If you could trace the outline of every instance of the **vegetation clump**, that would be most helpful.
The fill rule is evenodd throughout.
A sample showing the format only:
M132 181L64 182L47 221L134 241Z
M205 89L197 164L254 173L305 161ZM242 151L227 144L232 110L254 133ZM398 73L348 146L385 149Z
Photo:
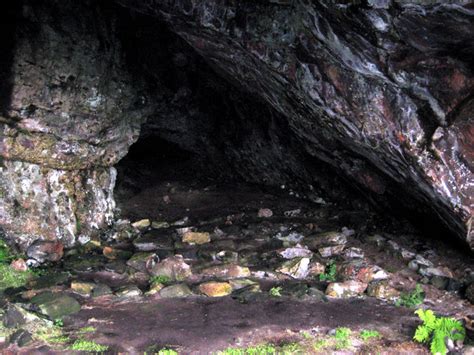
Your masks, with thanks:
M84 339L78 339L68 348L71 350L77 351L94 352L103 352L107 351L109 347L108 346L99 344L93 341L88 340Z
M171 278L165 275L157 275L159 276L154 276L150 278L150 284L154 285L155 284L161 284L166 285L172 283L172 282Z
M425 296L425 294L422 288L418 283L415 288L415 289L410 292L405 293L401 293L400 297L401 298L396 301L396 305L399 306L403 306L408 307L410 308L415 307L423 303Z
M430 350L432 354L441 354L443 355L447 353L446 340L450 339L453 341L464 340L465 336L465 330L461 322L449 317L437 317L432 310L427 310L419 309L415 312L423 322L416 330L414 337L414 340L421 343L430 343Z
M266 355L274 354L278 353L276 347L271 344L261 344L261 345L249 347L247 348L228 348L220 352L218 352L218 355L261 355L265 354Z
M346 348L350 346L351 345L350 340L351 330L348 328L344 327L340 327L336 329L334 337L336 340L335 348L338 350L341 350Z
M14 288L22 286L26 284L35 274L30 270L24 271L18 271L14 269L10 266L11 261L15 259L15 256L11 252L9 248L4 241L0 239L0 292L8 288Z
M320 281L325 281L332 282L336 281L336 277L337 273L336 265L334 261L330 261L326 266L326 271L318 276Z
M272 287L269 291L270 296L275 297L281 297L282 295L281 296L282 287L278 286L279 287Z
M365 341L366 341L372 338L380 338L381 336L381 335L378 331L374 330L367 330L365 329L360 332L360 337Z

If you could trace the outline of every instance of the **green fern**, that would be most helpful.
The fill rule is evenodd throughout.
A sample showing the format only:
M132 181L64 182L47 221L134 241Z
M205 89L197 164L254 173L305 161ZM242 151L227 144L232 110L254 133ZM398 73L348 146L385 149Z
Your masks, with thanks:
M422 287L418 284L417 284L414 290L411 291L406 293L402 293L399 300L395 303L398 306L402 306L409 307L409 308L417 306L423 303L425 296L425 294Z
M465 329L461 323L453 318L443 317L436 317L432 310L425 310L419 309L415 312L423 322L416 330L414 337L414 340L421 343L427 343L431 340L430 350L432 354L441 354L443 355L447 353L447 347L446 349L445 339L449 338L454 341L459 340L464 340L465 336Z

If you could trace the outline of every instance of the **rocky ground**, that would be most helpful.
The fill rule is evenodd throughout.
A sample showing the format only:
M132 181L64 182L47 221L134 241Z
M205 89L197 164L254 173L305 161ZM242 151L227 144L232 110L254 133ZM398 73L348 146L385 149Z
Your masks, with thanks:
M68 352L75 350L108 352L217 353L235 354L235 348L246 348L248 353L270 353L387 352L428 353L428 348L411 341L418 322L414 309L421 307L468 322L474 309L466 297L473 299L473 286L466 288L474 279L472 257L461 250L441 242L416 236L402 223L393 226L368 210L349 210L320 199L306 200L284 187L272 190L244 185L214 185L183 179L179 181L163 180L151 187L133 192L124 190L120 195L123 220L117 222L113 231L96 240L83 240L80 248L64 251L58 247L56 258L65 253L60 262L26 272L23 283L17 278L13 288L4 279L2 305L3 325L0 329L0 345L5 353ZM54 259L54 243L40 243L29 249L27 264L43 259L47 248L50 261ZM472 351L467 338L464 344L449 344L454 351ZM16 257L8 267L23 270L28 266Z

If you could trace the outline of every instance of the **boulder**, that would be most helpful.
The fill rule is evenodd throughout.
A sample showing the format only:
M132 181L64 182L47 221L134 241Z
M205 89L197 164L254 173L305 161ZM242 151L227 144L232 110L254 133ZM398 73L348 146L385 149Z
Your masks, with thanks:
M339 298L347 298L362 295L367 288L367 283L356 281L351 280L351 281L340 282L330 283L327 287L325 293L328 297Z

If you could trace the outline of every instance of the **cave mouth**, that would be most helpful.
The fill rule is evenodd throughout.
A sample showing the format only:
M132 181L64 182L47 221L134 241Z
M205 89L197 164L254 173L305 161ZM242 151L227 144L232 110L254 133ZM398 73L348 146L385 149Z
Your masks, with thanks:
M29 59L32 29L22 34L24 60L17 67L29 68L22 77L26 88L13 102L22 101L32 89L29 79L39 71L48 79L33 101L44 102L44 92L51 90L56 101L23 110L17 106L18 122L9 122L9 140L19 157L6 162L6 171L0 157L0 172L12 180L0 179L0 194L28 187L29 193L6 200L31 229L34 223L51 231L44 221L61 222L73 237L68 246L61 231L52 230L51 239L36 239L25 248L28 259L1 260L5 247L0 244L0 268L16 270L40 265L44 269L6 289L0 276L0 319L8 330L0 326L0 350L24 348L25 352L88 350L101 352L214 353L226 349L261 345L272 353L313 353L321 343L321 353L342 350L334 335L341 326L351 328L354 352L379 352L383 348L403 352L424 352L422 345L411 343L418 320L413 313L413 305L461 319L474 319L474 264L471 251L448 238L434 207L417 186L404 186L373 162L375 152L362 152L351 137L341 137L335 126L322 127L323 113L305 104L291 83L277 96L279 85L262 93L266 79L248 71L249 85L215 62L219 56L201 55L201 40L190 46L172 26L194 14L186 14L177 22L131 10L128 6L142 6L140 1L51 1L51 10L43 5L49 1L25 0L29 22L47 30L38 42L45 53L31 56L52 64L60 57L66 70L51 80L49 67ZM321 94L343 95L343 70L322 64ZM52 154L46 149L31 163L23 161L25 149L38 150L63 135L62 127L86 153L69 162L76 145L53 144ZM286 8L288 1L244 1L238 6L259 8L268 2L273 12ZM314 58L300 40L295 57L328 64L328 57ZM71 94L67 102L82 102L69 113L62 111L65 92ZM253 26L242 18L229 10L226 14L239 26ZM374 340L362 341L363 330L381 332ZM39 193L36 205L30 203L30 192ZM54 133L47 139L40 122ZM354 109L364 107L365 101L354 101ZM394 99L386 101L389 116ZM341 28L351 32L352 20ZM392 157L381 153L381 164ZM100 60L96 67L89 64L91 58ZM176 7L200 2L182 1ZM297 5L312 6L310 2L293 2ZM364 28L357 22L355 35ZM80 57L71 63L71 52ZM257 347L247 352L257 353L263 348ZM11 90L9 82L0 89ZM160 2L146 2L151 8ZM347 85L357 84L355 76ZM371 6L365 5L350 16Z

